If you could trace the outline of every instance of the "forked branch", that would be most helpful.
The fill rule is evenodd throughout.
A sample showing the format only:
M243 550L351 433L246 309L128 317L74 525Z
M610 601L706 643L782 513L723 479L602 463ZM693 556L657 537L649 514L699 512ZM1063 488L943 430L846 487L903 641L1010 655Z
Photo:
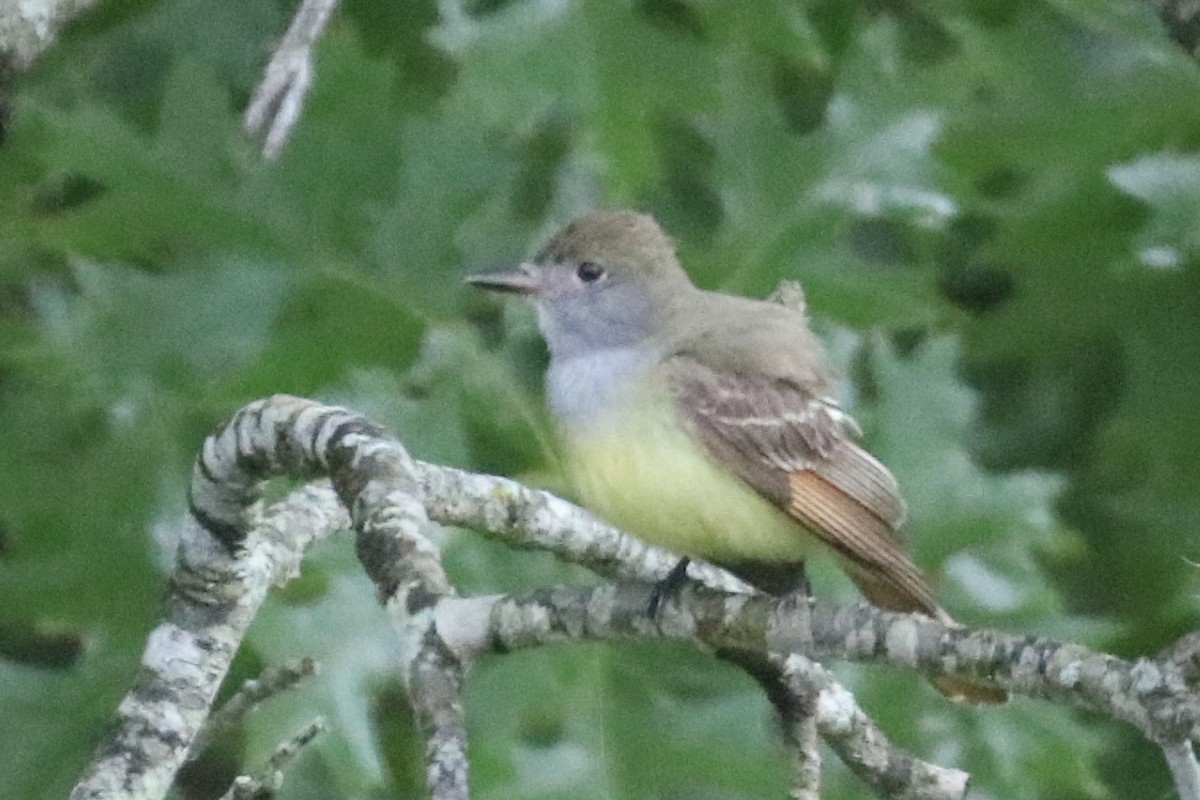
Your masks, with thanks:
M1183 644L1164 657L1129 661L1072 644L990 631L948 627L922 616L887 613L866 605L834 606L759 595L712 565L693 564L687 584L657 615L648 613L653 584L667 573L677 558L627 536L563 500L508 480L414 462L392 436L353 412L283 395L249 404L206 441L192 480L192 508L163 621L151 635L136 683L117 711L117 724L71 797L161 798L193 745L234 654L269 587L293 576L308 544L348 524L355 529L358 555L404 642L400 670L426 744L427 785L437 800L466 799L468 766L462 685L471 662L486 655L542 645L593 640L666 637L686 640L705 650L734 648L763 654L780 668L797 713L784 720L797 797L818 797L820 771L814 731L882 798L963 798L967 774L917 760L892 745L846 691L816 661L826 659L888 664L934 676L954 674L993 681L1016 694L1037 697L1129 722L1164 749L1184 799L1193 800L1196 770L1191 744L1200 732L1200 700L1187 685L1191 651ZM545 589L518 596L459 598L440 565L440 554L423 530L429 519L486 531L520 547L545 549L619 580L599 587ZM283 476L314 481L262 514L259 490L265 480Z

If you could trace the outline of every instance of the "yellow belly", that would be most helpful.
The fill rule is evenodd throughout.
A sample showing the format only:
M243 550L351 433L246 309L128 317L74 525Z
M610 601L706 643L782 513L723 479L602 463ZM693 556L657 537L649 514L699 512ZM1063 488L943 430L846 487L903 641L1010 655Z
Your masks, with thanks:
M572 479L584 505L614 525L646 541L680 554L726 563L740 561L800 561L816 549L815 540L799 524L763 498L733 474L717 465L673 420L674 411L667 402L641 404L642 412L615 414L613 423L596 426L591 432L570 438L567 457Z

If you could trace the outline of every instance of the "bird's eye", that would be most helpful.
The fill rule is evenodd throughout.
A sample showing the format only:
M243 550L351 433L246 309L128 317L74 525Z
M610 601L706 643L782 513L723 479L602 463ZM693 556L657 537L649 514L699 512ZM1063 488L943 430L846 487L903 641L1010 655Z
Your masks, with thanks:
M595 282L605 275L605 269L601 266L593 262L583 262L578 265L576 272L579 279L587 283Z

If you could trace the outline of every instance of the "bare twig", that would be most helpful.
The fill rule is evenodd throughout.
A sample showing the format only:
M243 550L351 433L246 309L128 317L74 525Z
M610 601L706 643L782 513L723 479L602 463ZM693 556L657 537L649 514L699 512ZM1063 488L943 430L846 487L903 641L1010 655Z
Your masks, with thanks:
M243 125L250 135L263 139L263 158L271 161L278 156L300 115L313 77L313 49L337 7L339 0L303 0L288 30L273 55L244 115Z
M601 575L622 579L660 581L679 563L679 555L649 545L601 521L588 512L548 492L532 489L513 480L415 461L414 466L424 491L427 514L433 520L444 524L467 527L495 535L513 546L551 552L569 562L580 564ZM752 593L753 589L726 571L694 559L688 566L688 576L709 587L726 591Z
M790 755L792 780L791 797L795 800L820 800L822 762L819 745L819 722L818 717L819 689L804 672L788 665L789 659L773 657L772 661L777 665L793 700L786 714L781 714L784 743ZM792 659L808 661L801 656L793 656Z
M227 792L222 796L221 800L264 800L274 796L283 783L285 769L299 754L302 749L328 728L324 718L318 718L277 747L262 770L256 773L237 777Z
M1200 800L1200 766L1197 762L1191 741L1184 740L1162 746L1162 748L1179 796L1179 800Z
M197 735L188 754L188 761L196 759L214 741L240 721L250 710L267 699L289 689L317 672L316 662L309 658L288 660L283 665L268 667L256 678L245 681L241 689L226 701L210 715Z
M329 489L311 485L299 489L275 507L250 536L245 536L236 556L218 543L194 518L187 521L180 547L179 564L168 596L163 622L151 633L136 682L118 708L116 724L71 795L73 799L117 797L145 800L164 796L200 728L234 654L272 584L282 583L297 572L304 551L312 542L346 525L347 517ZM246 523L258 517L250 513Z
M870 717L861 710L852 694L836 681L821 665L802 656L792 655L785 661L784 674L789 680L802 684L805 691L817 693L813 719L821 736L856 775L883 797L911 800L963 800L970 777L964 772L932 764L913 757L893 745Z
M47 49L56 41L59 31L69 22L95 5L98 0L33 0L26 2L0 2L0 84L12 73L24 71Z
M1190 683L1200 681L1200 631L1193 631L1183 636L1159 653L1159 658L1174 663L1180 669L1184 679Z

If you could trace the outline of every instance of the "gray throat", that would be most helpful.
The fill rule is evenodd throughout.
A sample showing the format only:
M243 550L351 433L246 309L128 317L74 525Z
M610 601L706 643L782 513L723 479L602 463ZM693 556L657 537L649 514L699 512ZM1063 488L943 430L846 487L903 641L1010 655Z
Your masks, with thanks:
M643 346L628 346L573 353L570 357L553 357L546 378L547 394L551 409L570 436L593 431L605 425L610 412L620 407L622 398L633 386L638 376L660 359L657 350Z

